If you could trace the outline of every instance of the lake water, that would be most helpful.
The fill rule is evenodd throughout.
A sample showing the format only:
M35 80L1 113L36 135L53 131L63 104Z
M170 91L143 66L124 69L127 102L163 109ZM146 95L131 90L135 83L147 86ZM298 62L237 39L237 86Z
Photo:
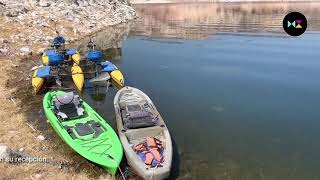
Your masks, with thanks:
M140 18L128 26L124 25L127 33L121 34L121 41L104 49L111 61L115 63L124 74L126 84L140 89L149 95L158 108L166 122L174 139L175 153L172 178L187 179L238 180L268 180L279 179L283 180L320 179L320 80L320 4L314 3L262 3L243 4L239 3L192 3L188 4L170 4L136 5ZM115 128L113 101L116 90L110 87L107 94L101 89L87 89L84 96ZM308 18L308 30L300 37L290 37L282 30L282 20L287 13L292 11L302 12ZM102 40L108 36L97 36L97 41ZM112 34L117 38L120 34Z

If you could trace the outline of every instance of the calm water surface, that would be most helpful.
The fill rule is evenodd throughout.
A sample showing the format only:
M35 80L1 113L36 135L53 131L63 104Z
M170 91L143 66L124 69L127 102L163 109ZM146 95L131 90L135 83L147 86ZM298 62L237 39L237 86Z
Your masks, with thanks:
M174 4L142 5L136 6L140 18L127 29L127 34L121 34L121 42L106 50L113 62L119 66L125 77L126 84L141 89L149 95L162 114L175 141L176 153L172 178L191 179L240 180L303 179L313 180L320 179L320 130L320 83L319 79L320 69L320 4L303 4L299 3L289 4L272 3L268 4L233 4L194 3L190 4ZM112 105L115 89L110 88L106 95L103 89L90 89L86 91L85 97L115 127L114 112ZM282 29L282 19L289 11L299 11L305 14L309 21L306 33L296 38L287 36ZM107 36L97 37L99 41Z

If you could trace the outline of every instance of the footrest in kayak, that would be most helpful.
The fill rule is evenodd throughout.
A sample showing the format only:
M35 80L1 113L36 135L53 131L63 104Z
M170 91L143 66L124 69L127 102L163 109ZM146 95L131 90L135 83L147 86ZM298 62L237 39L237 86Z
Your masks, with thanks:
M64 128L72 138L73 139L77 139L77 138L72 129L74 128L70 126L64 126Z
M97 122L95 122L91 124L91 126L94 130L95 131L95 135L93 136L98 137L102 132L103 134L104 130L101 125Z
M90 134L94 134L94 138L98 137L101 134L106 130L99 124L101 123L96 122L92 120L93 121L88 121L87 123L83 124L80 123L75 125L76 126L64 126L64 128L73 139L77 139L77 137L74 133L73 128L79 136L85 136Z
M74 128L78 135L81 136L85 136L91 134L95 133L94 132L93 128L88 124L76 124Z

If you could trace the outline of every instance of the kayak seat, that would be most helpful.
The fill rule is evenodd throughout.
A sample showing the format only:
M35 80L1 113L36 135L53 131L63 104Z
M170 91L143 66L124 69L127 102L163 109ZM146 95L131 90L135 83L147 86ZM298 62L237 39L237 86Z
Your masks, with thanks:
M109 72L113 71L117 69L115 65L110 62L102 62L101 64L102 68L102 72Z
M108 62L102 62L99 64L103 67L111 65L114 65L112 63L107 61Z
M46 50L45 53L45 55L48 56L52 55L63 54L61 55L67 54L67 50L64 49L60 50L48 49L50 50Z
M78 135L80 136L84 136L95 133L95 132L92 127L88 124L76 124L74 128Z
M99 51L89 51L87 54L88 61L89 60L95 62L101 60L102 58L102 53Z
M49 64L50 65L57 65L61 64L64 60L64 58L65 58L63 54L50 54L49 56L48 54Z
M51 49L46 51L45 52L45 53L47 56L56 54L55 50Z
M81 116L84 114L84 110L80 102L80 97L72 92L68 92L68 93L61 94L56 96L53 102L55 107L57 116L61 117L63 119L80 117Z
M71 49L67 50L66 54L71 56L72 55L76 54L78 52L74 49Z
M126 105L126 108L121 110L121 112L123 120L124 127L127 129L134 129L139 128L156 126L158 123L158 119L152 117L152 113L151 113L146 110L139 104L135 104L131 105Z
M36 76L42 78L46 78L50 76L51 74L51 67L49 66L42 66L38 68Z

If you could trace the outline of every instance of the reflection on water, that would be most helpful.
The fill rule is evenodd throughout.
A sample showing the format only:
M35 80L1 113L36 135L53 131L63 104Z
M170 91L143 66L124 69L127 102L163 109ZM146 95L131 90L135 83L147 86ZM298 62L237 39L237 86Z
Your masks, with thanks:
M154 37L174 37L198 39L206 38L210 35L222 32L236 32L283 33L282 24L282 20L287 13L293 11L298 11L303 13L308 19L308 31L316 31L320 29L319 23L320 15L320 3L235 3L190 3L188 4L166 4L152 5L148 4L144 5L137 5L136 9L140 18L130 33L134 35L142 35Z
M130 28L130 24L120 24L120 25L108 27L102 31L97 33L93 34L89 37L82 39L78 45L78 48L82 54L86 53L88 50L87 45L91 38L97 46L97 49L102 50L104 54L104 58L107 59L111 59L115 61L120 60L121 60L121 47L123 42L127 37L129 34Z
M172 4L140 5L136 7L141 17L131 28L125 25L121 28L114 27L96 35L96 40L108 59L116 64L123 73L126 84L140 89L150 96L163 116L175 142L176 155L174 159L175 175L182 179L249 180L271 180L278 179L285 180L320 179L319 164L320 159L319 102L320 83L318 79L320 68L319 56L320 40L320 4L286 3L272 3L234 4L195 3L191 4ZM113 101L117 89L110 87L105 94L103 89L88 88L85 93L85 99L115 128ZM299 11L305 14L309 21L307 33L297 38L290 37L282 31L282 18L290 11ZM81 45L84 53L86 41Z

